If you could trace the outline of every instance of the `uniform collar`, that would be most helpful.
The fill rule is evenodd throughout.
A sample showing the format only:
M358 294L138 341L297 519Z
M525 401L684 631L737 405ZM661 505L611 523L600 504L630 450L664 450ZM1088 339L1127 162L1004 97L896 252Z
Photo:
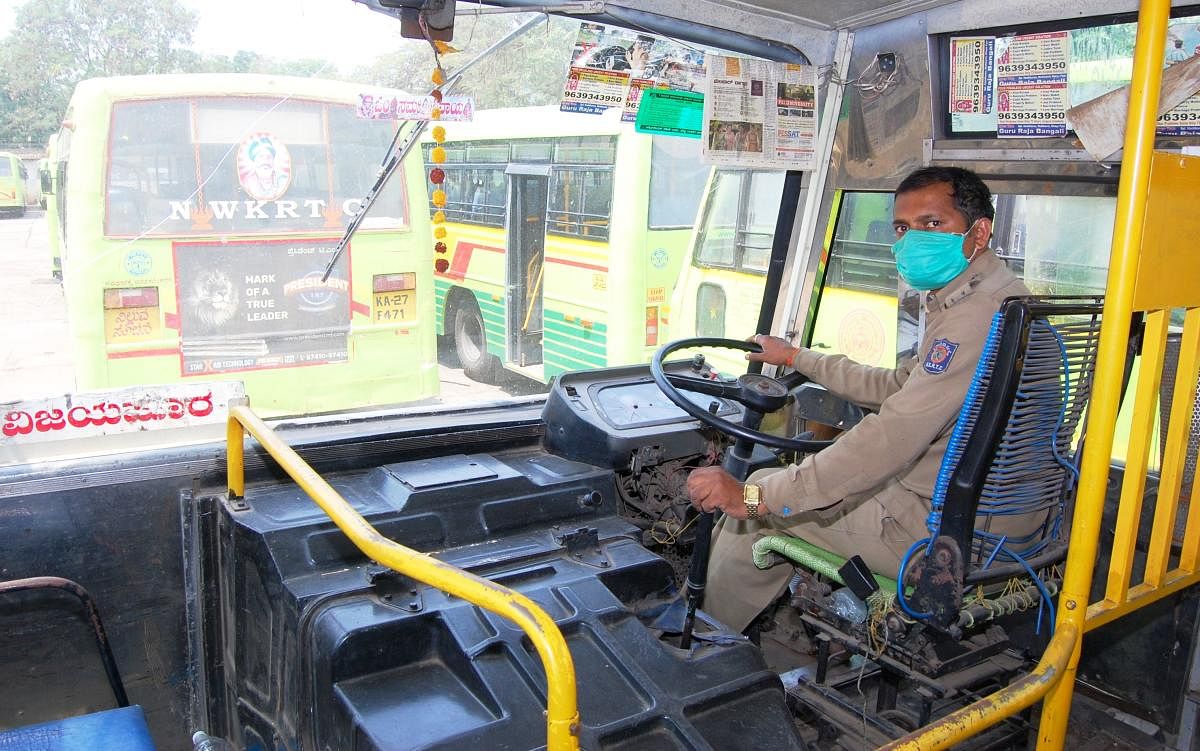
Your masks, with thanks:
M978 289L985 286L989 278L994 278L996 271L1007 268L1003 261L989 248L984 248L970 263L968 267L941 289L929 292L926 297L926 311L931 312L941 309L949 309L971 295Z

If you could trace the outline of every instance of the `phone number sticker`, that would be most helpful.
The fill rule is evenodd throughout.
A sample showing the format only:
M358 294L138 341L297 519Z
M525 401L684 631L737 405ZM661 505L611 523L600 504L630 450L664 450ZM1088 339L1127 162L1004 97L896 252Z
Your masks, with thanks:
M630 74L625 71L607 71L572 67L565 83L559 110L573 112L598 113L609 107L624 106L630 82Z
M1194 95L1158 118L1156 131L1159 136L1193 136L1200 135L1200 95Z
M1061 137L1066 135L1067 85L1061 84L1026 84L1009 87L1001 85L998 96L997 131L998 137Z

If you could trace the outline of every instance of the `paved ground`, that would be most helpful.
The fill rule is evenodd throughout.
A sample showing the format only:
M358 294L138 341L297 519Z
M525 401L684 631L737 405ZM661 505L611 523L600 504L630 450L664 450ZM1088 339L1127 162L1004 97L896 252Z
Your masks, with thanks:
M23 218L0 218L0 402L67 393L74 389L73 367L69 344L65 304L61 284L50 275L50 263L44 212L30 209ZM484 400L512 395L535 393L545 387L516 376L508 376L498 386L484 385L471 380L459 368L441 365L441 401L448 403ZM439 349L443 363L454 364L443 345Z
M29 210L23 218L0 218L0 333L0 401L65 393L74 389L71 355L69 351L65 306L61 286L50 274L50 263L44 214L39 210Z

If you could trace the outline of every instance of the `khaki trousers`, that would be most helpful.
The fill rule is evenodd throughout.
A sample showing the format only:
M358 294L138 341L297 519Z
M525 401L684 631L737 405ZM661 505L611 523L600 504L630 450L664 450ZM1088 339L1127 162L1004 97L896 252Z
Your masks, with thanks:
M784 564L758 570L752 560L752 546L760 537L783 534L801 538L819 547L846 557L860 555L872 571L895 578L904 553L917 540L928 536L925 525L930 503L892 480L877 492L849 497L825 509L800 513L787 517L769 516L758 522L735 520L726 516L719 521L714 531L705 598L701 608L735 631L742 631L769 605L782 594L793 574L793 566Z

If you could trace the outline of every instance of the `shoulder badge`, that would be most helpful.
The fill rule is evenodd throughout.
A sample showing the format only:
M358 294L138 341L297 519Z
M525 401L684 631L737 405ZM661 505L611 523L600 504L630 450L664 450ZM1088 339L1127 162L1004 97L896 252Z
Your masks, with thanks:
M932 374L939 374L945 372L948 368L959 345L959 344L940 337L934 341L923 362L923 369Z

